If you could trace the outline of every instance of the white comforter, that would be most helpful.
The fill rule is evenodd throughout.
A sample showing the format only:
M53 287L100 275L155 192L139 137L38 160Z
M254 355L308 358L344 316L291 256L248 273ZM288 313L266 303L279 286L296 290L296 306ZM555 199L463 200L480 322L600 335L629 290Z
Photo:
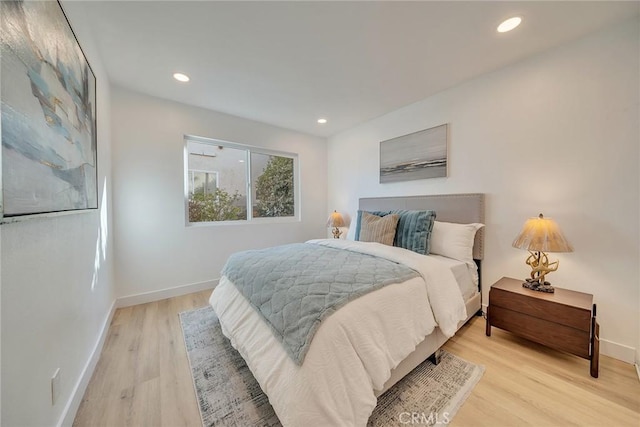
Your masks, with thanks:
M376 404L375 389L380 391L394 369L437 325L448 338L455 333L458 323L466 318L466 311L462 296L450 268L434 259L402 249L379 244L327 239L308 242L375 255L405 264L419 272L421 276L371 292L345 305L324 321L316 333L302 365L298 366L292 360L261 317L228 279L223 276L210 298L210 303L218 316L224 333L246 361L284 426L365 426Z

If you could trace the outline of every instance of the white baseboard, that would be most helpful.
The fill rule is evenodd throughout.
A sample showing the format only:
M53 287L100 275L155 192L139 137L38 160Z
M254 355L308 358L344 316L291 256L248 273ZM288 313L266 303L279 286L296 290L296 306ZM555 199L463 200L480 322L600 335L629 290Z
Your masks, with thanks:
M115 307L120 308L157 301L173 297L215 288L219 281L219 279L212 280L201 282L149 292L121 297L117 298Z
M87 362L84 367L78 380L72 391L68 401L57 424L58 427L67 426L72 426L74 420L87 387L100 357L103 346L105 342L110 325L116 309L116 300L114 300L107 316L102 326L99 337Z
M627 363L634 364L635 360L635 348L603 339L601 337L600 342L600 354L608 356L619 360ZM487 305L482 303L482 309L484 314L486 315L487 309ZM639 375L640 377L640 370Z
M600 342L600 354L608 356L630 364L634 364L635 360L635 348L603 339L601 337Z

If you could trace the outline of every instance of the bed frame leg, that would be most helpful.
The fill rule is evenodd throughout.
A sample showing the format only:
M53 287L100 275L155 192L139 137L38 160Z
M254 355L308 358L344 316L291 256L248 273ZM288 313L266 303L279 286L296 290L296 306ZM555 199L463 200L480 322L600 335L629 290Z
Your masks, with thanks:
M441 359L442 351L441 349L437 349L428 359L435 365L437 365L439 364Z

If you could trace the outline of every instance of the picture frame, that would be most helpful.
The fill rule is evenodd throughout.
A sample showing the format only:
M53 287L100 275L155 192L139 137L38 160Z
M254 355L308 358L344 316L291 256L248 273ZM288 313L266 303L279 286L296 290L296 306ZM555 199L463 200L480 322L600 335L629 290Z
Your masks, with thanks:
M0 33L1 47L0 94L1 114L0 118L2 167L1 180L2 185L1 214L4 222L17 217L59 212L79 211L98 208L96 78L59 1L12 1L0 3Z
M448 177L448 123L380 142L380 183L389 183L425 179Z

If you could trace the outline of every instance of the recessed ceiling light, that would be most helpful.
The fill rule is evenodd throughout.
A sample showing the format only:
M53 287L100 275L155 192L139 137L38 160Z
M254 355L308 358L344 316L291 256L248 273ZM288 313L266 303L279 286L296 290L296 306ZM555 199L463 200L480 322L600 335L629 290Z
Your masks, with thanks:
M497 31L501 33L507 32L512 30L519 26L522 21L521 17L513 17L504 21L497 27Z
M246 161L242 159L239 160L240 163L244 163Z
M191 79L186 75L181 73L174 73L173 76L177 81L183 82L187 82Z
M319 118L317 121L317 123L321 124L325 124L327 123L327 119L325 118Z

